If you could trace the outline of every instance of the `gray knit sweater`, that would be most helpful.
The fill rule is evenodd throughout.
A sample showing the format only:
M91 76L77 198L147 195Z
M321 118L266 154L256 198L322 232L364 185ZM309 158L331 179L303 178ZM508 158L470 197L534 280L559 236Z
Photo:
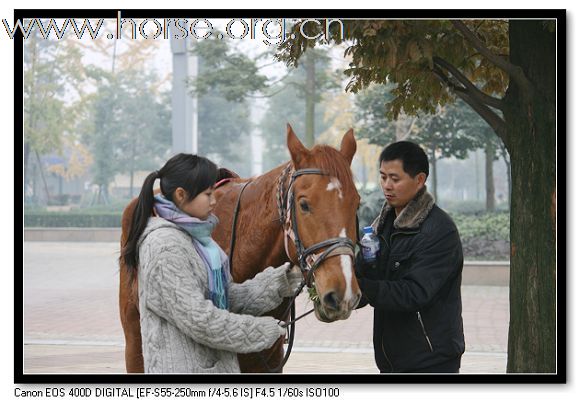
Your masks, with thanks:
M240 371L236 354L255 352L269 348L284 332L273 317L255 317L277 307L282 301L281 291L290 287L284 269L269 268L242 284L233 283L231 276L228 290L230 311L219 309L209 300L208 278L204 263L194 248L190 235L180 227L162 218L152 217L139 240L139 306L145 373L235 373Z

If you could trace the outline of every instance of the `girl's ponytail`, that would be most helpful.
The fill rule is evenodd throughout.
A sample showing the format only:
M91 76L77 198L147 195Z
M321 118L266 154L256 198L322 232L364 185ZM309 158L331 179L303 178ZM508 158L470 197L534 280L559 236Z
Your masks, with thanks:
M137 243L147 224L148 220L151 216L153 211L154 201L153 186L156 179L160 177L159 171L154 171L148 175L144 182L134 211L129 233L126 242L123 247L121 252L121 256L132 278L136 274L138 263L138 254Z

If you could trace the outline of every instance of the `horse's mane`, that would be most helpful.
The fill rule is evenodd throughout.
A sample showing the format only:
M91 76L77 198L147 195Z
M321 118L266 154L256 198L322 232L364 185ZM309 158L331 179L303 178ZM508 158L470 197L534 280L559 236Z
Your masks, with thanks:
M356 191L350 166L345 157L337 150L331 146L319 144L314 147L311 151L311 155L313 156L313 161L317 168L321 169L326 173L337 178L341 183L344 189Z

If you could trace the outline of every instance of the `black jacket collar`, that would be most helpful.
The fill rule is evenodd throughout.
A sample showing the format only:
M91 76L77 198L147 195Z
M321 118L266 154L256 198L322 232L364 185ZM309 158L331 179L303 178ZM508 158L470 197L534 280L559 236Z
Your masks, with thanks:
M426 190L426 186L425 186L419 190L415 196L404 208L394 221L393 227L396 229L415 229L419 228L433 207L435 203L433 196L428 192ZM374 221L372 225L375 233L379 233L382 231L388 214L393 208L389 206L388 202L385 200L380 214Z

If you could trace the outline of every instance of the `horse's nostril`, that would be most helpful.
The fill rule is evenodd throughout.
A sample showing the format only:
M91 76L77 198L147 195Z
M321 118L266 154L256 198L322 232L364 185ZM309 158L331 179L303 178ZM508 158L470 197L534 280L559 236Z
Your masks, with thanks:
M340 302L337 295L333 290L325 295L324 294L323 300L324 304L328 309L335 310L339 310L339 306Z

